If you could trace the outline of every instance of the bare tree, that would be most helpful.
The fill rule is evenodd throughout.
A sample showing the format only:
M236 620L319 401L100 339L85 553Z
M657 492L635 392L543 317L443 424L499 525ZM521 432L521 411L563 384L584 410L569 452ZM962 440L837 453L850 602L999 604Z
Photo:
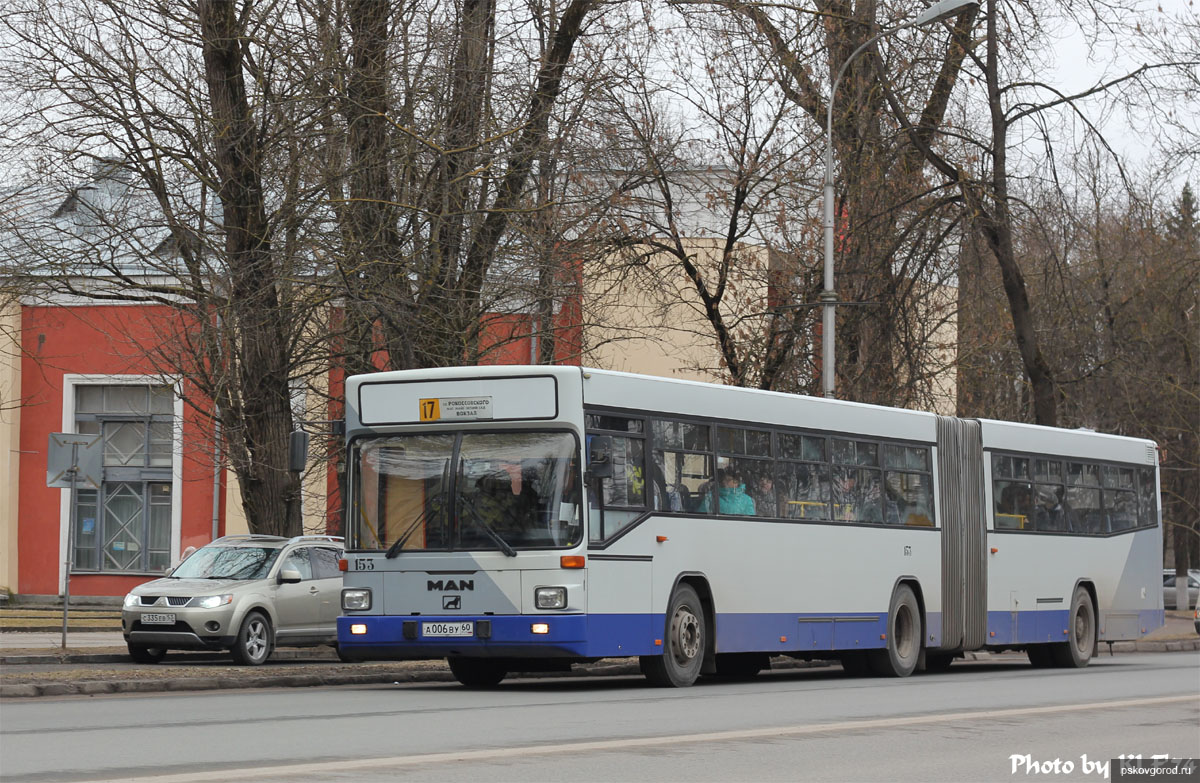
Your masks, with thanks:
M290 535L300 532L300 484L287 465L287 433L292 427L292 387L313 369L314 330L307 327L317 305L300 280L311 271L312 250L305 226L320 224L304 196L304 170L312 153L304 101L296 100L296 68L275 57L290 50L309 28L304 19L279 7L240 6L221 0L200 0L194 5L121 3L11 3L0 23L12 46L0 65L19 109L6 113L2 137L7 148L20 147L35 165L26 170L61 206L57 214L21 212L6 219L5 264L11 276L25 272L37 291L85 296L92 301L143 302L175 310L178 339L150 349L165 374L184 375L189 404L219 420L252 531Z
M841 165L837 181L841 190L836 210L842 221L837 261L839 298L860 304L839 309L838 383L843 396L870 402L910 404L903 392L914 381L928 381L930 366L913 362L921 352L911 333L912 326L934 311L913 304L946 279L939 253L945 237L953 233L952 195L925 181L919 152L897 134L886 93L878 87L883 73L895 80L895 100L920 107L912 112L924 129L940 125L959 77L973 14L963 13L953 26L954 44L942 52L903 35L886 61L877 43L866 56L850 61L834 113L833 146ZM807 115L810 135L817 138L826 123L828 85L849 56L879 31L898 22L887 22L888 9L875 2L815 2L811 7L787 8L721 0L710 3L745 21L743 36L758 42L785 96ZM806 52L827 52L829 58L821 64ZM823 68L830 74L826 80L816 76Z
M498 7L494 0L464 0L460 9L421 4L395 5L363 0L347 4L344 19L347 29L345 87L333 93L341 125L332 139L344 152L345 168L331 167L326 186L337 212L344 243L335 259L346 298L347 340L352 369L379 366L398 368L463 364L477 359L487 312L504 312L514 298L530 302L540 274L515 260L521 253L509 251L521 216L547 209L532 185L560 127L555 113L564 92L570 90L569 67L575 46L600 1L574 0L563 6ZM540 240L552 245L550 233Z
M1027 208L1013 186L1018 176L1038 179L1034 171L1049 172L1048 179L1059 177L1055 151L1075 141L1055 133L1054 128L1064 112L1080 121L1084 133L1111 156L1114 152L1087 115L1085 100L1100 97L1116 102L1131 85L1166 96L1171 88L1161 79L1186 76L1194 64L1176 50L1170 58L1145 65L1070 95L1035 77L1037 66L1017 53L1034 50L1052 11L1042 8L1009 6L989 0L982 6L986 33L982 53L971 47L969 64L984 86L985 128L972 131L969 125L946 131L955 143L937 143L936 128L923 116L919 122L910 122L885 82L884 90L914 149L920 152L932 168L959 191L980 242L998 266L1011 320L1011 332L1029 388L1030 417L1037 423L1053 426L1059 422L1060 382L1042 343L1026 278L1018 259L1017 212ZM1031 161L1031 145L1017 145L1011 140L1014 132L1032 124L1047 154ZM1097 8L1096 25L1111 32L1118 8ZM1069 16L1059 23L1074 22Z

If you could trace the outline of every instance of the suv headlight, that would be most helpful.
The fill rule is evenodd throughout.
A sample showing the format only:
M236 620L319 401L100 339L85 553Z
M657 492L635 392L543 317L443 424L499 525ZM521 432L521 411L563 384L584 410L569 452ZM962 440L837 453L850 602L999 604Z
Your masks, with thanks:
M232 594L225 594L221 595L197 597L192 600L192 605L200 608L211 609L226 605L232 602L233 598Z
M124 597L124 607L128 608L140 605L140 596L130 593Z
M352 611L362 611L371 609L371 589L343 589L341 596L341 601L343 610Z
M564 587L557 586L553 587L539 587L535 589L535 606L539 609L560 609L565 607L567 603L567 589Z

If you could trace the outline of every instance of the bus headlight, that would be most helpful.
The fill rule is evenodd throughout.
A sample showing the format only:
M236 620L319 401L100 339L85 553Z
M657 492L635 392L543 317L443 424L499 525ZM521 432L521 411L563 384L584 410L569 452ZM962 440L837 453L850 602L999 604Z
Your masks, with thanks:
M371 593L370 589L343 589L341 596L341 604L343 610L352 611L362 611L371 609Z
M564 587L557 586L555 587L539 587L535 589L535 606L539 609L561 609L566 607L567 603L567 589Z

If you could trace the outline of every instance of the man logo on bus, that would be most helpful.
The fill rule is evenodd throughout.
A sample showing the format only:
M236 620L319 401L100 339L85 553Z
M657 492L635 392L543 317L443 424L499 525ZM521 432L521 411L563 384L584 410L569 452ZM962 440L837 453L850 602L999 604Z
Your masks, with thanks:
M427 580L427 591L436 591L440 592L449 591L473 591L473 580L463 579L458 580L451 579L447 580Z
M461 595L443 595L443 601L442 602L444 610L461 610Z

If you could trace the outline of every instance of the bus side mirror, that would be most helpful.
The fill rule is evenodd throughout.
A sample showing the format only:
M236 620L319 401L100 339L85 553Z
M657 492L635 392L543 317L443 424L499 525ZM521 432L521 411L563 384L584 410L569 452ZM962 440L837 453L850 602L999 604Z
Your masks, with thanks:
M308 433L301 430L295 430L290 433L289 450L289 471L300 473L304 471L307 465L309 437Z
M588 443L588 460L587 471L589 478L594 479L612 478L613 468L611 456L612 452L612 436L597 435L589 438Z

